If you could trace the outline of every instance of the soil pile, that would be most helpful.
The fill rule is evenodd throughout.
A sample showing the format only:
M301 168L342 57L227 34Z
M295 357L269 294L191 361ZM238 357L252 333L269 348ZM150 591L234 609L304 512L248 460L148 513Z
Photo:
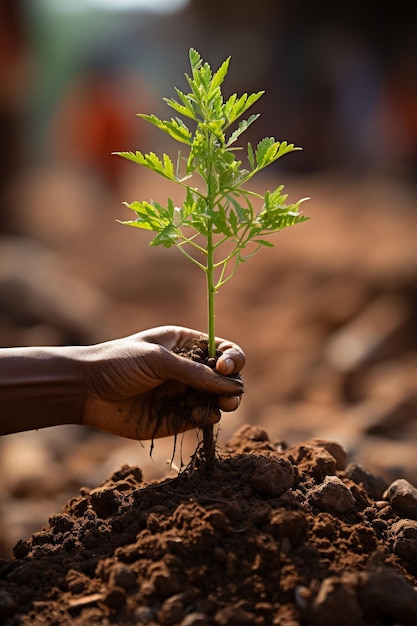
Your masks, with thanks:
M14 546L15 560L0 562L0 615L4 626L47 624L51 625L132 624L198 626L240 626L256 624L343 626L415 625L417 621L417 490L403 478L390 484L355 464L346 465L346 452L335 442L313 439L289 448L282 442L271 442L265 429L243 425L225 445L213 468L190 468L173 479L144 484L140 468L124 465L98 488L81 490L81 495L68 501L62 512L50 517L48 527Z

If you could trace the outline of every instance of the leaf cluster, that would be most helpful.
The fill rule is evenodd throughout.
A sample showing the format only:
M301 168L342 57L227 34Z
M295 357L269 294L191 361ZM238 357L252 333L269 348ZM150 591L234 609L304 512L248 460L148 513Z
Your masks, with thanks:
M266 237L287 227L307 220L300 212L301 200L293 204L286 204L287 197L282 185L262 195L249 190L246 185L254 176L286 154L300 149L291 144L268 136L254 146L247 142L245 166L237 156L243 149L235 145L237 140L260 115L254 114L241 119L251 106L257 102L264 92L231 96L225 100L221 88L229 69L230 57L214 72L195 49L191 49L189 55L192 75L185 74L189 89L188 94L175 87L177 97L163 99L176 115L166 120L161 120L156 115L138 115L181 145L175 162L165 152L160 158L153 152L144 155L141 151L115 153L148 169L184 188L184 200L181 207L175 207L170 197L165 205L152 201L136 201L124 204L135 213L135 219L121 223L156 233L151 245L176 246L188 258L205 271L217 270L216 290L232 277L238 265L261 247L273 245ZM195 187L196 178L201 182ZM248 244L253 244L248 252Z

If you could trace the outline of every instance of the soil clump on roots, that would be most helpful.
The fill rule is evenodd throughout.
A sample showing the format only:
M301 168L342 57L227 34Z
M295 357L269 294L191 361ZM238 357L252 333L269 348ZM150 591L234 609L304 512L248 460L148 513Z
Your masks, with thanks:
M359 626L416 625L417 619L417 499L415 487L400 479L390 485L357 465L347 463L345 450L336 442L312 439L291 447L270 440L263 428L243 425L225 445L211 468L202 465L173 479L144 483L139 467L123 466L96 489L82 489L79 497L69 500L61 512L50 517L48 526L15 546L13 560L0 562L0 621L5 626L46 625L141 624L171 626L319 625L324 626Z

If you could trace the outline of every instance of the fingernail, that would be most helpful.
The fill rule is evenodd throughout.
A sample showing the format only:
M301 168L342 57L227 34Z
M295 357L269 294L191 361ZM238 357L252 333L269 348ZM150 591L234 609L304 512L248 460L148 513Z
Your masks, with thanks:
M232 373L235 368L235 364L232 358L226 358L221 361L221 362L223 373L227 375Z

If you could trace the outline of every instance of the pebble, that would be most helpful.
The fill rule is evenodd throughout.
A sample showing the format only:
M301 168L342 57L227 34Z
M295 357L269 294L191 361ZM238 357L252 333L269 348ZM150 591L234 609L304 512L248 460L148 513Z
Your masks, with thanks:
M407 563L414 564L417 562L417 521L406 519L401 519L393 524L389 530L389 537L393 544L395 552L399 558L404 559Z
M335 475L337 465L336 460L333 455L323 448L307 442L300 444L289 449L287 455L291 462L298 465L298 471L303 477L310 476L316 483L320 483L324 480L326 476Z
M417 590L409 581L389 567L381 566L374 571L367 574L362 581L360 599L361 597L361 604L364 614L368 613L374 614L376 618L380 617L381 621L374 621L378 623L401 624L401 626L415 626L417 623Z
M140 606L135 609L134 615L135 623L140 624L149 624L154 621L155 617L155 610L150 607L146 606Z
M101 518L106 518L111 515L116 513L119 507L119 502L114 491L111 489L102 488L98 488L90 491L90 501L91 505L97 514Z
M228 606L216 612L215 619L215 623L219 626L252 626L254 617L252 613L249 612L238 606Z
M262 463L259 463L256 474L252 477L251 484L252 488L259 493L266 496L278 497L294 485L294 468L290 461L284 457L273 455L262 454Z
M355 506L355 498L343 482L336 476L327 476L321 484L309 490L307 497L307 502L323 511L342 514L347 513L353 510Z
M362 612L358 603L354 586L348 582L336 577L328 577L322 581L321 585L312 607L312 613L313 623L322 626L353 626L361 622Z
M182 621L184 617L185 611L184 597L183 594L177 594L170 597L165 600L157 614L159 623L165 626L172 626Z
M109 590L105 595L104 602L109 608L113 610L117 610L121 608L126 602L126 595L124 589L119 587L115 587Z
M301 610L305 610L308 608L311 598L311 589L303 585L299 585L295 588L294 593L295 601L297 605Z
M384 492L387 488L388 484L382 477L378 477L367 471L360 465L355 463L350 463L346 469L346 473L349 478L358 485L362 486L370 497L375 500L381 500Z
M325 449L336 461L336 470L344 470L346 467L347 457L347 453L345 449L342 445L337 442L332 441L317 437L315 437L305 442L317 447Z
M174 573L167 570L162 570L153 572L149 581L141 588L146 595L152 595L156 593L165 598L169 597L181 591L182 587L182 584L178 576Z
M388 500L392 508L411 519L417 520L417 489L406 480L404 479L398 479L392 483L384 494L384 498Z
M180 626L209 626L209 622L208 618L204 613L200 612L192 612L185 617L180 623Z
M135 587L136 583L136 576L134 571L130 567L120 564L115 566L112 570L110 574L109 580L110 584L123 588L127 591Z

